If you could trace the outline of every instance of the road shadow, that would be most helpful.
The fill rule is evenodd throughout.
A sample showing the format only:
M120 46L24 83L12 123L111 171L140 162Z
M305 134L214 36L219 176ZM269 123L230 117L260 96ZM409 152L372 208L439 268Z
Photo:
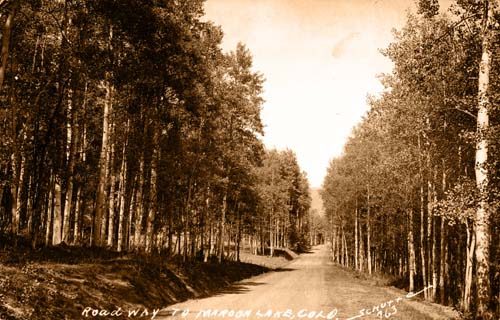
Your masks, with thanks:
M236 283L229 286L216 291L213 295L209 295L212 296L218 296L228 294L243 294L248 292L252 290L253 288L251 287L259 286L267 284L268 283L260 282L256 282L244 281L246 282Z
M312 250L304 250L299 252L300 255L305 255L312 254L315 252Z
M264 282L246 281L240 281L242 282L232 284L227 287L217 289L210 293L206 294L199 295L196 299L203 299L221 296L231 294L244 294L253 290L253 286L254 287L260 286L268 284ZM174 309L168 306L162 310L156 315L160 317L164 317L169 318L173 316L174 310L180 310L178 309ZM192 319L192 314L186 318L187 319ZM180 314L177 314L176 317L179 316L182 318L185 316L180 316Z
M289 268L283 267L285 268L279 268L272 270L275 272L287 272L297 270L293 268Z

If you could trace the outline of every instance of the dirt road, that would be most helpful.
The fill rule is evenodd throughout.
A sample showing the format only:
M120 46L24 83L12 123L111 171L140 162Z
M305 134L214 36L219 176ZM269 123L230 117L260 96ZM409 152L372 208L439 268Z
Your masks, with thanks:
M438 306L418 301L416 297L408 297L406 292L392 288L379 287L355 278L353 274L334 265L329 261L328 250L324 245L316 248L311 253L303 255L282 270L268 273L238 283L212 297L198 300L192 300L171 306L160 313L159 319L361 319L450 319L457 315L453 311Z

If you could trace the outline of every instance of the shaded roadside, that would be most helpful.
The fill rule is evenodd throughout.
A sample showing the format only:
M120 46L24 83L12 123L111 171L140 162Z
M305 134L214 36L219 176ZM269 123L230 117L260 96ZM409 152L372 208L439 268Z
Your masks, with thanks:
M81 313L88 308L92 310L104 310L110 313L117 310L147 310L151 314L153 310L193 298L200 298L218 294L234 293L245 290L235 282L284 266L288 261L276 258L245 255L245 262L225 262L221 264L213 262L194 262L184 263L159 259L148 259L142 256L127 254L119 254L101 249L80 248L76 249L65 245L31 253L30 249L12 251L7 248L0 251L0 319L80 319L85 317ZM128 318L126 313L122 317L114 316L113 319Z

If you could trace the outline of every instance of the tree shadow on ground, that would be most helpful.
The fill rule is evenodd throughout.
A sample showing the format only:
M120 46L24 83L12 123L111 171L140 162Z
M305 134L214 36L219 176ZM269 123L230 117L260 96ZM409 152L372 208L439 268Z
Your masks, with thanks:
M272 270L275 272L287 272L297 270L293 268L288 268L284 267L286 268L279 268Z
M245 282L236 283L229 286L216 291L212 296L219 296L227 294L243 294L249 292L254 288L251 287L262 286L260 285L265 285L268 283L262 282L257 282L243 281Z

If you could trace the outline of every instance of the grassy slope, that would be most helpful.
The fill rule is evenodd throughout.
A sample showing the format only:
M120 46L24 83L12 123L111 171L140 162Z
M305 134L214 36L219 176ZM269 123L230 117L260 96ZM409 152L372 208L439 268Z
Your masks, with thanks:
M171 304L191 298L209 295L233 282L268 271L268 268L248 263L227 262L223 264L195 262L188 264L147 260L143 257L128 255L121 255L103 250L62 247L35 252L25 249L5 249L0 252L0 319L80 319L82 310L86 307L113 309L119 307L126 309L142 307L153 308L162 308ZM284 263L281 259L271 267L278 267ZM250 257L244 261L253 262Z

